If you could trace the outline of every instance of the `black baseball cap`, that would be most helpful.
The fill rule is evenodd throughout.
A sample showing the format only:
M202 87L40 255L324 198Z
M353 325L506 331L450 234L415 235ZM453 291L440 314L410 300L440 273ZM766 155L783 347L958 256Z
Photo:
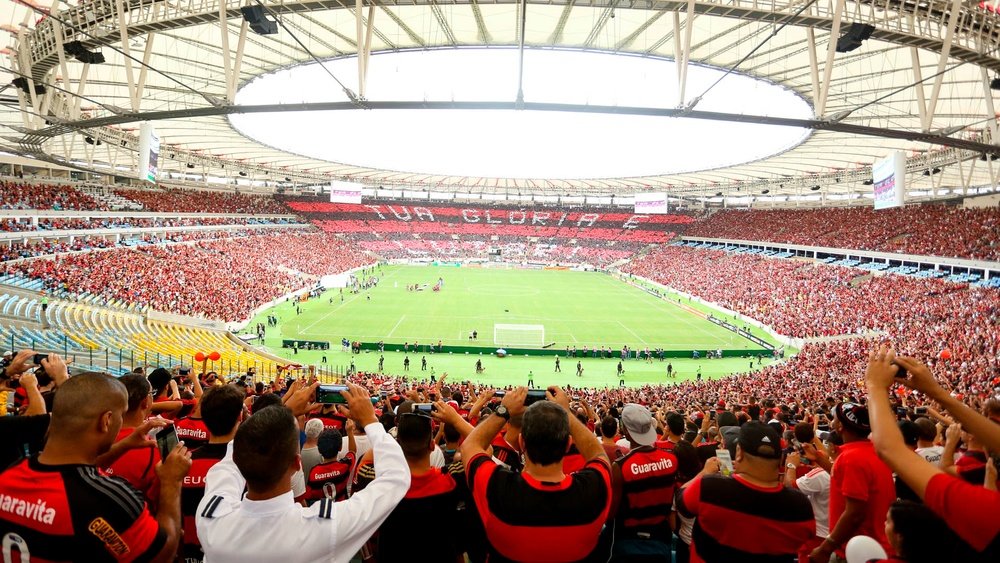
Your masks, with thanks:
M781 440L777 432L769 426L753 420L743 425L740 429L737 441L743 452L756 457L779 460L782 455Z
M840 403L834 409L834 414L839 421L846 427L861 436L869 436L871 429L867 407L853 403Z

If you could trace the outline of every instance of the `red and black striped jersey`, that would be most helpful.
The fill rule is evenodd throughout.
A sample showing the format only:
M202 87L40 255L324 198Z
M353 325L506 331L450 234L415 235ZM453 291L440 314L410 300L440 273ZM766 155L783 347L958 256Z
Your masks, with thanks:
M671 453L649 446L635 448L614 463L621 469L622 483L621 499L615 518L615 537L634 537L638 534L645 534L652 538L669 541L671 532L668 519L672 507L678 467L677 458Z
M490 562L516 561L529 562L564 562L585 560L595 550L600 532L607 518L610 507L610 466L603 457L587 462L582 470L567 476L560 482L541 482L524 473L515 473L496 464L489 456L481 453L469 461L469 485L490 544Z
M202 419L188 416L177 420L174 425L177 437L181 441L190 449L195 449L203 446L208 443L209 435L207 427Z
M317 419L322 421L324 425L324 430L337 430L343 432L346 425L347 418L335 412L325 413L320 412L311 414L307 417L310 419Z
M318 464L314 466L307 477L307 486L306 499L311 502L327 498L333 498L337 501L342 501L348 499L348 492L347 487L352 477L352 473L356 462L356 456L354 452L348 452L346 456L341 459Z
M460 553L458 545L459 507L462 497L453 477L439 468L432 468L424 475L411 475L410 487L406 495L391 513L379 529L378 540L378 560L383 561L404 561L413 557L414 546L421 546L420 555L428 560L453 562ZM427 538L440 538L432 542L427 544Z
M182 484L181 499L181 509L184 534L183 539L185 561L190 562L203 560L203 554L197 533L196 524L197 508L203 497L206 483L205 478L209 469L225 457L228 444L206 444L191 453L192 465Z
M102 475L96 467L85 465L44 466L34 457L24 460L0 474L0 535L3 539L3 560L39 563L71 561L112 562L149 561L161 550L166 541L166 535L150 512L142 494L124 480Z
M787 563L796 559L798 549L815 535L815 519L810 502L801 492L778 485L771 487L763 487L750 483L738 475L730 477L714 474L693 479L677 496L677 509L684 517L697 517L693 528L690 563L726 563L738 561L751 561L755 563Z
M159 480L154 468L161 460L159 449L155 447L150 448L130 449L123 454L108 467L103 469L109 475L121 478L143 493L152 510L156 509L159 496ZM133 432L135 428L127 428L123 427L116 438L116 442L126 438Z

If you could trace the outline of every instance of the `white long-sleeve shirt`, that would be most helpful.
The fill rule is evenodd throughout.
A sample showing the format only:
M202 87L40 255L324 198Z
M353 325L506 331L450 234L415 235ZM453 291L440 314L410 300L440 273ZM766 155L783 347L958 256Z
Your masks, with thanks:
M366 488L345 501L324 500L307 508L295 503L291 492L263 501L243 500L245 481L232 459L232 443L225 458L210 469L206 477L205 496L197 508L196 525L207 563L244 563L248 561L325 562L348 562L379 527L409 489L410 473L400 446L385 431L380 423L371 423L364 430L372 445L376 477Z

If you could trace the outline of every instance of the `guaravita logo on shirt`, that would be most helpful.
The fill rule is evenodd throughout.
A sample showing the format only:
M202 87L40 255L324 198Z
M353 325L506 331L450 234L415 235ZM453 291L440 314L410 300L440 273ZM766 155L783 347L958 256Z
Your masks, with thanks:
M633 464L631 467L631 473L634 475L639 475L672 468L674 463L669 459L662 459L655 462L640 464Z
M109 523L101 517L97 517L89 523L88 529L91 533L100 539L111 553L119 557L126 555L130 552L130 548Z
M56 514L55 509L47 506L43 500L37 499L34 501L29 501L0 493L0 510L7 513L32 520L47 525L52 525Z

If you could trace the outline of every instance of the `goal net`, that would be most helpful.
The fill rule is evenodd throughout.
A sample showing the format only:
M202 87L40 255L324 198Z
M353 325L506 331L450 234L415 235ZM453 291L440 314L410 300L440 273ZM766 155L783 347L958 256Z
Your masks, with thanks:
M535 348L540 348L544 346L545 329L543 325L503 324L494 324L494 344L501 347L524 348L528 347Z

